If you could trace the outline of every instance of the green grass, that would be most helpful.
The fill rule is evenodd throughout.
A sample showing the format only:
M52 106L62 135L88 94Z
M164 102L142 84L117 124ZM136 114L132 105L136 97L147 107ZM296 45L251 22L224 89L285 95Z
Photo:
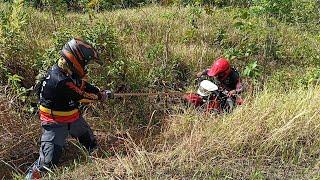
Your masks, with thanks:
M286 23L276 19L266 19L265 16L251 15L244 19L240 15L248 9L232 8L213 9L208 15L202 7L164 7L152 5L143 8L127 9L97 13L55 13L27 8L21 10L24 18L11 22L1 21L0 42L5 42L0 45L0 93L0 122L1 139L0 158L8 164L0 163L0 174L13 172L12 167L18 172L17 179L23 169L37 157L40 126L36 113L32 111L29 98L25 101L17 93L23 93L26 89L17 89L19 84L28 88L33 84L36 74L54 63L63 44L73 36L83 36L96 44L107 64L101 67L92 66L90 71L91 81L99 86L116 90L123 86L126 92L148 92L174 90L192 90L195 73L210 65L215 58L224 55L242 72L248 64L257 61L262 76L256 78L256 84L251 77L243 77L247 87L246 102L233 113L225 116L204 115L189 109L181 108L178 101L172 105L170 100L151 98L131 98L113 101L104 105L98 104L91 105L84 115L98 135L98 140L101 146L99 155L91 162L82 157L75 164L70 156L66 168L61 167L51 179L103 179L107 178L148 179L192 179L222 179L238 178L251 179L320 179L320 161L320 122L318 108L320 98L319 86L311 85L319 78L320 42L319 34L313 30L319 25L309 21L305 29L301 23ZM114 134L129 133L133 139L126 138L125 148L127 155L123 156L123 149L115 153L108 150L112 144L109 139ZM12 78L15 73L25 78L20 81L8 83L8 78ZM0 4L0 11L9 9L7 5ZM84 154L76 148L74 153L67 154ZM18 27L18 31L10 31ZM16 35L11 38L10 33Z
M120 155L109 158L95 158L92 163L82 164L71 170L56 174L53 178L63 179L76 178L85 179L94 178L101 179L105 178L148 179L192 178L197 179L209 178L218 179L224 178L265 179L319 179L320 162L320 121L318 107L320 100L319 86L308 90L298 89L287 92L266 90L246 99L246 104L238 108L234 113L224 116L217 116L200 114L188 108L184 113L172 114L166 121L166 127L159 136L154 137L154 148L146 148L129 140L126 144L130 155L124 157Z
M18 50L19 54L24 54L23 58L15 54L9 62L19 59L19 69L11 68L13 72L25 77L29 72L22 70L31 66L33 71L32 78L25 79L24 83L28 88L32 84L37 71L48 68L55 60L58 51L71 36L84 36L96 41L98 46L109 39L104 38L98 24L107 24L107 28L112 28L116 39L115 45L120 51L116 57L112 56L113 51L106 49L102 50L102 56L113 67L103 67L92 73L93 81L100 85L105 85L105 78L99 78L98 74L105 76L111 76L111 80L120 83L124 83L134 90L142 90L141 86L159 90L159 85L167 88L177 80L188 84L196 72L210 65L215 58L223 55L227 57L242 71L248 63L255 61L262 67L262 80L268 79L275 73L289 71L290 75L282 74L279 82L297 83L306 68L319 65L319 49L320 39L313 31L301 30L300 24L290 26L273 19L273 24L270 28L265 19L252 15L244 19L239 18L241 11L235 8L219 9L213 10L212 14L206 14L204 10L200 8L165 7L151 6L146 8L119 10L110 12L82 14L70 13L53 14L49 12L39 12L31 9L27 10L26 22L21 31L23 49ZM173 90L180 87L177 85L173 85ZM124 67L118 63L125 63L127 67ZM192 19L197 28L193 28ZM122 81L118 81L120 75ZM144 67L155 67L148 69ZM199 13L194 13L195 9Z

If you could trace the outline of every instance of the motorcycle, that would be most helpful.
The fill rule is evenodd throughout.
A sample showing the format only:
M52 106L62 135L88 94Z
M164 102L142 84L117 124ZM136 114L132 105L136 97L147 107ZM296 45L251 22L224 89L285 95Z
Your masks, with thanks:
M201 111L218 113L218 114L227 112L229 113L234 109L236 105L241 105L243 101L240 97L232 96L234 97L229 97L228 95L228 91L222 89L218 87L217 83L212 82L208 80L202 80L199 85L198 89L196 93L191 93L184 96L184 98L187 103L192 105L198 109L201 109Z

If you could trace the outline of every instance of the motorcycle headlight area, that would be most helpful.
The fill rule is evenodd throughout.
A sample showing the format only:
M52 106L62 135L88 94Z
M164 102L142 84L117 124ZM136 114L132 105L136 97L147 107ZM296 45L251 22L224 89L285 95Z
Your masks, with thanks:
M201 96L209 96L210 95L210 91L209 91L203 87L201 85L198 89L197 93Z

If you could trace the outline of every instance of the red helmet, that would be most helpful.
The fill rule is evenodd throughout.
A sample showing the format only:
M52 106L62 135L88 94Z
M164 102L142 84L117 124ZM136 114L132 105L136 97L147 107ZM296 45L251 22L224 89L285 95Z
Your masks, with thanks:
M229 63L227 59L223 58L219 58L211 67L208 72L208 76L213 77L218 77L218 79L222 80L226 79L229 74L230 74L231 70L230 64Z
M81 78L85 76L85 68L89 63L92 59L93 60L99 61L99 57L97 51L93 48L91 44L81 39L77 38L73 38L73 39L66 43L61 52L62 57L66 60L71 69L72 72L76 74Z

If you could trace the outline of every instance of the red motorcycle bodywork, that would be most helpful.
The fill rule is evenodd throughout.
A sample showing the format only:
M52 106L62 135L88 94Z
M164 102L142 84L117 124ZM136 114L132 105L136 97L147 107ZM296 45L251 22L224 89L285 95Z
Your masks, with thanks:
M196 107L198 107L202 105L203 103L202 97L197 94L193 93L189 93L191 94L186 95L185 94L183 98L188 102L192 104Z
M205 103L202 98L201 96L195 93L191 93L189 94L184 96L184 99L189 103L195 106L196 108L204 105L205 104L206 104L206 112L210 112L210 111L214 110L218 112L222 112L223 110L221 108L220 103L217 99L217 98L213 96L208 103ZM243 104L244 100L240 97L238 96L235 101L236 105L240 105Z
M195 93L191 93L189 94L184 96L184 99L189 103L195 106L196 108L204 105L205 104L206 104L206 111L208 112L212 110L215 110L220 111L221 107L220 109L220 104L216 99L215 97L211 98L210 102L209 103L205 103L203 100L202 97Z

